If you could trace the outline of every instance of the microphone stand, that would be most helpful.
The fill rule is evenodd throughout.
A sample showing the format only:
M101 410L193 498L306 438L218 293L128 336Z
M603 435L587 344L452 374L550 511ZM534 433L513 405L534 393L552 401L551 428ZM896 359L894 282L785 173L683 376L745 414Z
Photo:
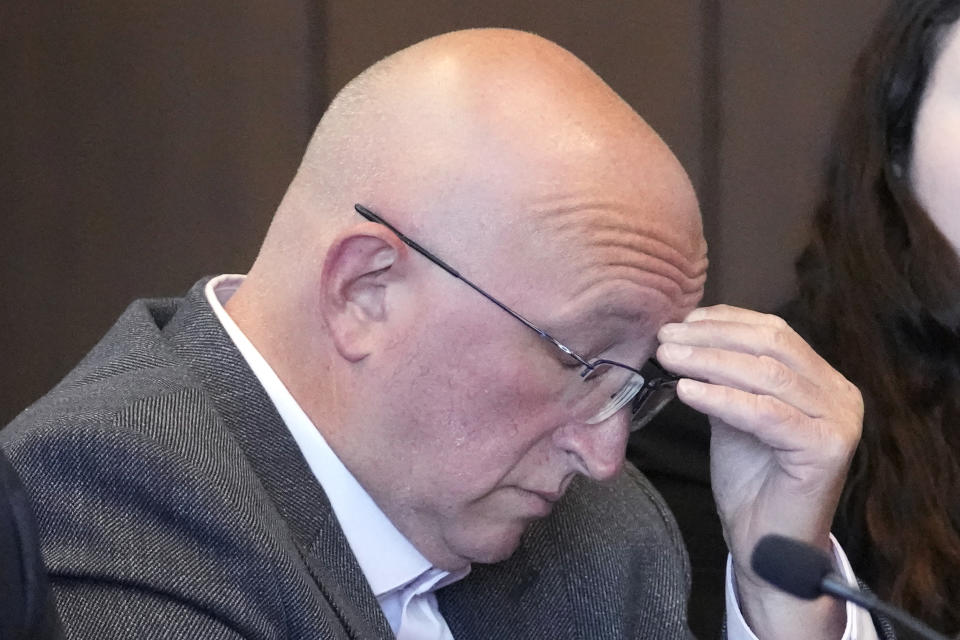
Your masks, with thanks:
M948 637L933 629L920 620L866 592L849 585L838 575L831 573L825 576L820 583L820 587L823 592L837 598L851 602L869 611L879 613L895 621L921 636L930 640L950 640Z

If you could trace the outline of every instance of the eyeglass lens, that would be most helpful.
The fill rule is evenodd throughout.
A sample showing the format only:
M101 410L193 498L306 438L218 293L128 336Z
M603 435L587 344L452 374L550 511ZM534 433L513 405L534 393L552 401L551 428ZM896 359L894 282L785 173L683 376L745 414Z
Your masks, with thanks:
M630 426L630 432L639 430L647 424L668 404L676 397L677 379L662 379L645 388L634 398L633 417Z
M568 405L573 416L579 421L589 424L597 424L607 419L630 402L643 387L644 379L638 374L622 367L601 363L593 368L581 379L574 382L568 397Z
M602 363L593 368L573 389L568 400L572 415L587 424L598 424L606 420L632 401L630 431L635 431L646 424L667 404L675 397L676 379L663 376L663 371L653 371L654 367L644 367L644 376L619 366Z

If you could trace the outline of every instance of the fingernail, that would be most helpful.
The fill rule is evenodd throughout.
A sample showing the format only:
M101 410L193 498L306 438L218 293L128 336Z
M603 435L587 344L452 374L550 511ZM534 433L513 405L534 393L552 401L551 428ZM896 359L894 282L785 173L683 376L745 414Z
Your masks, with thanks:
M704 385L697 381L685 378L678 381L678 392L689 397L693 397L701 395L704 389Z

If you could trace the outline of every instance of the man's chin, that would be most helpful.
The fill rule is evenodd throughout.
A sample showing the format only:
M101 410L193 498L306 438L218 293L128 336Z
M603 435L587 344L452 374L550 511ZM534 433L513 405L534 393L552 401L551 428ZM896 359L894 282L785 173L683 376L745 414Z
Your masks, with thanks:
M490 550L483 553L477 554L476 562L482 564L495 564L506 560L510 558L519 546L519 544L515 544L507 548L503 548L494 550Z
M508 559L517 549L520 545L527 523L520 525L502 528L485 536L481 539L474 538L469 545L465 555L469 558L471 563L494 564Z

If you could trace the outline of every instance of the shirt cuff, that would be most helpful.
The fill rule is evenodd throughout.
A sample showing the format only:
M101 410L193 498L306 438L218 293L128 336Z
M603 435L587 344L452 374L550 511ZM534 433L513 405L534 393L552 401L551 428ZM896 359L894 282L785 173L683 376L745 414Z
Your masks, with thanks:
M745 621L741 612L737 596L731 555L728 555L726 573L726 596L727 640L758 640ZM846 617L847 621L842 640L878 640L878 635L869 612L848 602L846 606ZM831 533L830 539L832 546L835 570L848 584L857 585L857 579L842 548Z

